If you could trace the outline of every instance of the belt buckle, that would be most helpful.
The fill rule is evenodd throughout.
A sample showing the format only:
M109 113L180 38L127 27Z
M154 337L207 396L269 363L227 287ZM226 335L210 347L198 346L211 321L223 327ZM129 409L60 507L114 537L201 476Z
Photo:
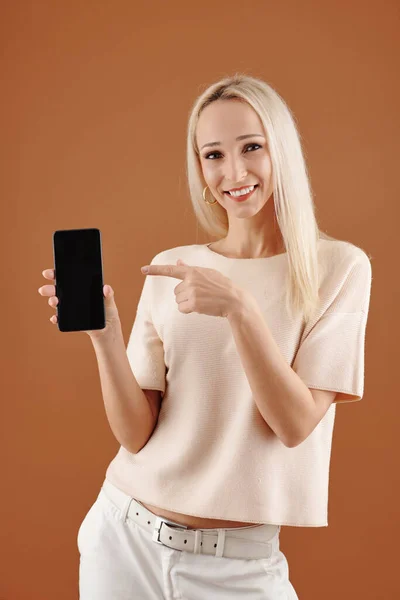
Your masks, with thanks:
M152 535L152 540L157 543L165 546L165 544L159 539L162 523L166 523L171 526L177 528L184 530L188 529L188 527L181 524L176 523L165 518L157 516L156 519Z

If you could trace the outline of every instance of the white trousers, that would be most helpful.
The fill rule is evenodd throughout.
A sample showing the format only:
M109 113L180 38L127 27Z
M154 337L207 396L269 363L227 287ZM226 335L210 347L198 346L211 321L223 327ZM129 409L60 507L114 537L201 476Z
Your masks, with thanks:
M106 495L106 489L102 488L97 498L86 515L79 529L77 543L80 554L79 581L80 600L298 600L298 596L289 580L289 570L286 558L279 548L279 529L273 538L274 550L269 558L254 559L228 558L177 550L153 541L151 533L128 517L126 513L132 498L114 486L113 501ZM251 541L256 534L258 540L262 539L264 525L238 529L236 535ZM115 492L119 498L118 507L115 502ZM203 533L217 530L203 529Z

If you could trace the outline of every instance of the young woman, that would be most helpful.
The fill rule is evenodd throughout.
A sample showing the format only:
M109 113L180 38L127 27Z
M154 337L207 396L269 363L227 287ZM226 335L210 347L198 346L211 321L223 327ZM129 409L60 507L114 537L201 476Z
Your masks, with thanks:
M190 600L247 599L273 600L298 598L289 578L288 563L278 544L281 526L327 527L328 475L336 403L361 400L364 382L364 344L371 285L371 264L365 252L351 243L327 237L318 229L307 170L294 118L284 101L266 82L244 75L236 75L213 84L196 100L189 118L187 148L188 183L195 214L205 231L217 238L216 242L175 247L158 253L150 263L126 350L111 286L104 286L108 325L99 332L89 332L97 356L106 411L111 428L121 446L107 470L101 491L82 522L78 536L81 600L181 599ZM57 305L53 286L47 286L53 307Z

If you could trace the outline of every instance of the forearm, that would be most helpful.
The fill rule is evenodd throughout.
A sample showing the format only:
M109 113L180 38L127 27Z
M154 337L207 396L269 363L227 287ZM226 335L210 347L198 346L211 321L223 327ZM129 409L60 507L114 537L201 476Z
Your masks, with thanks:
M134 376L128 360L121 327L119 327L103 337L98 339L91 338L98 362L102 393L107 417L113 433L120 444L132 453L138 452L147 442L154 428L154 418L146 396L140 387Z
M227 318L232 330L238 352L258 409L268 425L287 447L295 446L301 438L303 432L309 430L309 423L315 408L314 400L308 388L286 361L275 341L262 313L254 300L245 295L240 298Z

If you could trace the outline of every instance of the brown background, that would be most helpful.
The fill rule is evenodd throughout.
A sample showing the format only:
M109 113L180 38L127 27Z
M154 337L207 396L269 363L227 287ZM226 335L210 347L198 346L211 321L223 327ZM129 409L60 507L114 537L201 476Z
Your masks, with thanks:
M281 547L288 560L291 580L301 600L393 599L398 594L399 479L398 328L399 104L399 9L397 1L275 2L66 2L7 1L1 4L1 149L2 383L1 454L2 459L0 600L76 600L79 556L75 540L80 523L98 493L106 469L119 447L105 416L95 355L86 333L62 334L48 319L55 312L36 291L46 283L40 271L53 266L52 234L55 229L99 227L103 238L104 282L113 285L127 342L143 282L140 267L162 250L180 245L213 241L196 226L185 181L186 120L195 97L210 83L237 70L265 79L283 96L296 115L304 142L321 228L334 237L350 240L372 256L373 282L366 342L365 396L360 403L341 405L337 411L332 453L328 528L282 527Z

